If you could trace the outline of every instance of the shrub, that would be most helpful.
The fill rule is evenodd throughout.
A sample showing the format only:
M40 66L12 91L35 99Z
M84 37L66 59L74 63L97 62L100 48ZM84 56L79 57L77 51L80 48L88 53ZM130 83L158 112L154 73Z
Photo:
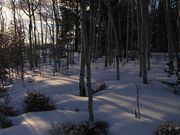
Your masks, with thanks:
M11 98L9 93L7 89L8 88L6 88L1 89L0 87L0 91L4 93L3 94L1 98L0 96L1 101L0 99L0 114L4 115L5 116L14 116L18 114L17 110L16 112L15 110L11 105L10 107Z
M108 133L108 128L109 126L107 122L103 121L97 121L93 122L87 121L83 123L79 126L80 130L81 128L83 132L83 134L88 135L107 135Z
M32 112L41 111L54 110L56 108L53 102L49 96L46 96L42 94L41 93L34 90L30 91L29 91L26 93L27 95L24 101L25 109L26 112Z
M73 122L63 122L65 123L60 123L56 124L52 123L52 127L49 131L49 134L52 135L82 135L79 130L79 129L78 125Z
M79 108L75 108L74 111L79 112L81 110Z
M0 86L0 98L4 97L5 96L7 92L7 88L6 88L2 86Z
M0 105L0 113L5 116L15 116L19 114L18 111L17 111L11 106L4 105Z
M7 118L7 117L1 114L0 115L0 128L7 128L12 126L12 121Z
M106 84L105 83L101 83L97 85L96 91L101 91L106 89Z
M180 126L175 125L175 124L168 122L166 123L165 123L159 126L157 130L155 131L155 135L180 135Z
M105 83L99 83L96 88L94 92L94 94L106 89L106 87L107 87Z
M52 124L52 127L49 132L50 134L51 135L108 135L108 130L109 126L107 122L103 121L96 121L94 122L86 121L80 124L76 124L73 122L69 122L54 124Z

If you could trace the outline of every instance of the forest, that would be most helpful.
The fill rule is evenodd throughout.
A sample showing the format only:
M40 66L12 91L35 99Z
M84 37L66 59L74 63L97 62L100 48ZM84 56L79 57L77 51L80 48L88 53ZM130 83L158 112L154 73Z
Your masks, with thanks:
M18 135L22 134L33 135L130 135L180 135L180 130L179 126L180 122L180 61L180 0L0 0L0 135Z

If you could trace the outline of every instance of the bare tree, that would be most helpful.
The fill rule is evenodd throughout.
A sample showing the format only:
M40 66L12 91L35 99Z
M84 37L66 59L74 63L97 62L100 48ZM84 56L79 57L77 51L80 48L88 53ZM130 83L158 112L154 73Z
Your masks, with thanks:
M30 46L29 52L30 68L31 71L33 67L33 53L32 48L33 50L32 38L32 34L33 24L32 26L33 20L33 15L36 10L38 7L39 3L35 0L21 0L20 3L21 7L23 11L29 18L29 34L28 32L29 36L29 48Z

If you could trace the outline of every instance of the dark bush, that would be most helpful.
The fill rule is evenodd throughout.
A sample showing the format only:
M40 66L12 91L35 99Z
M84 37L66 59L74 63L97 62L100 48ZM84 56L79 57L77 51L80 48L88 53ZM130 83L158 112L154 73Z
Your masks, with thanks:
M80 130L79 132L79 128L78 125L73 122L63 122L65 123L60 123L56 124L52 123L52 127L49 131L49 134L52 135L82 135L81 132Z
M97 85L96 91L101 91L106 89L106 84L105 83L101 83Z
M41 93L34 90L30 91L29 91L26 93L27 95L24 101L24 105L26 113L27 112L32 112L41 111L54 110L56 108L53 101L52 100L49 96L46 96L42 94Z
M5 96L7 92L7 88L6 88L2 86L0 86L0 98L4 97Z
M0 115L0 128L7 128L12 126L12 124L11 120L10 120L5 116L1 114Z
M50 131L49 130L50 135L108 135L108 130L109 126L107 122L103 121L96 121L94 122L86 121L80 124L77 124L73 122L67 122L59 124L52 124L52 127Z
M172 123L168 122L165 123L159 126L157 130L155 131L155 135L180 135L180 126L178 126Z
M20 113L19 112L15 110L12 106L0 105L0 113L4 115L5 116L16 116Z
M107 87L105 83L99 83L96 87L96 88L93 93L94 93L94 94L99 92L105 90Z
M0 99L0 114L4 115L5 116L14 116L18 115L18 111L17 111L10 105L11 99L11 97L7 88L3 87L0 87L0 92L1 90L0 94L1 92L0 96L1 94Z
M93 122L87 121L83 123L78 127L81 129L82 129L84 135L108 135L108 128L109 126L107 122L103 121L97 121Z

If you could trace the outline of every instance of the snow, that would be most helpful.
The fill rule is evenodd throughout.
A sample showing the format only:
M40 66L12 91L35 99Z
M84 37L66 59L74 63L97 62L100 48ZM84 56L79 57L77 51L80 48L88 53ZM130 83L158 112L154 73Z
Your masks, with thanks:
M151 60L152 66L152 70L148 72L149 78L149 84L146 85L142 84L142 80L138 76L139 67L137 62L131 62L121 65L121 80L116 82L116 70L112 67L105 69L102 62L104 58L100 58L98 62L92 64L92 82L94 89L98 83L103 82L107 85L107 89L95 94L94 97L94 114L96 119L108 121L110 127L109 131L111 135L152 135L158 125L166 121L180 122L180 96L171 92L171 88L161 83L160 80L168 80L167 76L162 69L165 68L165 61L158 61L155 59ZM73 65L66 75L57 72L54 77L50 72L44 70L42 76L38 75L35 76L27 75L25 82L17 81L11 87L10 94L12 98L11 104L17 109L23 111L23 100L27 90L34 89L40 91L46 95L51 96L56 105L57 109L52 111L36 112L27 113L11 118L14 126L6 129L0 129L0 135L48 135L48 131L50 128L52 122L56 122L75 121L80 122L88 119L87 104L87 97L79 97L78 84L79 77L78 64L77 60L77 65ZM140 88L140 101L141 119L137 119L134 114L136 107L136 89L135 82ZM32 82L28 82L28 78L32 78Z

